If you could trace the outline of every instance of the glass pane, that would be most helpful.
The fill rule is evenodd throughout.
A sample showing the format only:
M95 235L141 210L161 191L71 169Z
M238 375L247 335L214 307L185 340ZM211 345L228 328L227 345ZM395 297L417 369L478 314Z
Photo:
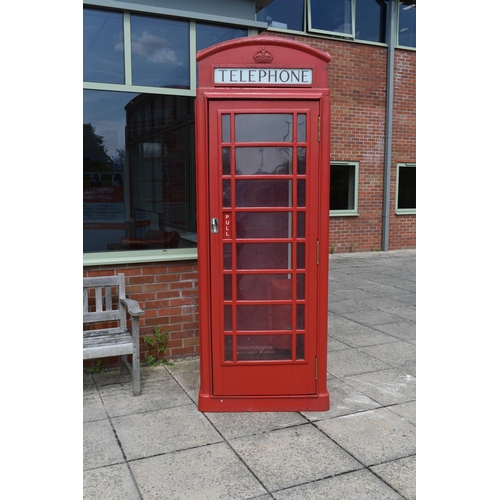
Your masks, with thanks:
M232 300L232 275L226 275L228 274L224 275L224 300Z
M304 180L298 180L297 183L297 206L300 207L305 207L306 203L306 181Z
M301 142L305 142L306 140L306 115L304 114L299 114L298 117L298 141Z
M299 304L297 305L296 318L296 326L297 330L303 330L304 328L305 308L304 304Z
M291 330L292 320L291 314L292 312L292 305L259 305L245 306L241 305L236 307L237 322L236 327L238 331L279 330Z
M196 52L218 43L237 38L248 36L248 30L220 25L213 25L196 22Z
M292 205L291 190L292 181L284 180L238 180L236 183L236 207L288 207Z
M314 29L348 34L352 34L351 0L330 0L326 3L325 0L310 0L311 22L311 27Z
M230 148L222 148L222 171L223 175L229 175L231 174L230 161Z
M407 167L399 166L398 189L398 209L416 209L416 166Z
M303 274L297 274L297 300L304 300L305 298L305 275Z
M222 182L223 196L223 207L231 207L231 181L229 180L223 180Z
M236 175L253 175L272 174L283 175L292 173L292 148L284 147L238 147L236 150Z
M278 360L283 359L288 360L292 359L291 354L292 336L288 334L281 335L264 335L242 336L237 337L237 361L254 360Z
M195 206L194 187L190 180L194 178L194 164L192 151L194 150L193 111L194 98L86 90L83 94L83 241L85 253L124 250L159 249L196 246ZM172 113L173 108L177 109L177 114Z
M298 154L297 163L297 173L300 175L305 175L306 173L306 148L304 147L300 147L296 149Z
M270 27L300 31L304 31L304 4L303 0L274 0L273 2L259 11L256 16L258 21L267 22Z
M230 140L230 115L226 114L222 115L222 141L225 142L229 142Z
M388 15L388 0L356 0L355 29L356 29L355 38L357 39L385 43L387 39Z
M235 133L237 142L291 142L293 138L292 133L292 114L237 114L235 117Z
M297 238L305 238L305 212L298 212L297 215Z
M297 243L297 269L305 269L305 244L303 243Z
M233 329L232 324L232 306L228 305L230 306L224 306L224 330L226 331L230 331Z
M416 48L416 2L414 1L404 1L400 3L399 10L399 23L398 44L401 46L412 47Z
M297 334L296 337L296 359L305 359L304 350L305 339L305 335L303 334Z
M224 359L226 361L232 361L233 359L232 355L233 345L233 340L232 336L228 335L224 336L224 348L225 352Z
M290 248L290 243L241 243L236 245L237 257L236 269L291 269Z
M237 300L280 300L285 299L287 300L291 298L291 280L286 275L268 274L249 274L237 275L236 279L237 283ZM283 290L283 294L278 293Z
M291 237L291 213L287 212L268 212L252 212L238 213L236 217L236 238L287 238Z
M132 57L132 80L134 85L139 85L178 88L189 88L190 84L189 61L189 23L184 21L132 15L131 19Z
M124 84L123 18L121 13L87 9L83 9L83 81L94 82Z
M232 270L232 245L230 244L223 244L223 266L224 270Z

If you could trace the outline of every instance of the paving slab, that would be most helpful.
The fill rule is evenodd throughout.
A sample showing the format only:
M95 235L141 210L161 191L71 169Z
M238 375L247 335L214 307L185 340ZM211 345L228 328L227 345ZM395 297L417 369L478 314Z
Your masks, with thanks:
M123 384L105 385L99 389L105 407L111 417L132 414L138 412L152 411L167 408L184 405L192 403L191 399L179 385L170 375L166 373L163 367L157 367L159 375L158 379L141 379L141 394L137 396L129 397L132 393L132 389L131 384Z
M124 463L125 460L117 441L110 420L101 420L86 422L83 425L83 469L87 470L115 464Z
M316 500L320 499L325 500L403 500L402 496L372 473L367 470L356 471L288 489L274 493L275 500Z
M416 378L398 369L390 368L388 369L354 376L344 377L343 382L359 391L378 403L383 406L405 403L415 401L416 397Z
M382 463L413 455L416 453L415 432L416 427L405 419L395 414L386 408L382 408L320 421L314 424L354 457L366 466L378 465Z
M360 351L370 355L394 367L404 369L405 367L412 368L416 366L416 346L407 342L400 341L398 342L391 343L388 345L377 345L361 347L359 349Z
M298 426L279 430L263 434L230 440L229 443L245 464L262 483L271 492L336 475L361 468L361 464L311 424Z
M390 365L354 348L344 350L329 352L327 360L327 368L328 372L337 377L343 377L372 372L390 368Z
M83 421L86 422L96 420L101 420L107 418L107 413L105 408L103 404L99 392L93 385L91 386L84 387L83 394Z
M112 422L115 428L127 461L185 449L207 445L222 441L220 436L202 413L198 411L194 403L190 405L122 416L113 418Z
M252 499L269 493L264 488L226 443L218 443L212 445L161 455L131 462L130 467L141 492L143 500L160 499L193 500L219 500Z
M349 414L379 407L381 405L369 397L340 380L336 378L327 379L327 385L330 396L330 410L319 412L301 412L309 421L316 421Z
M406 500L416 500L416 483L415 479L416 475L416 456L412 456L375 466L370 468L376 475L380 477L403 496Z
M410 401L412 402L397 404L387 408L392 411L398 415L404 418L410 422L414 425L416 425L416 401Z
M222 413L205 413L206 416L223 436L227 440L245 436L260 434L283 428L305 424L308 420L298 413L292 412L224 412Z
M86 500L141 500L141 496L137 488L126 463L117 465L90 470L83 473L83 480L85 487L85 492L83 498Z

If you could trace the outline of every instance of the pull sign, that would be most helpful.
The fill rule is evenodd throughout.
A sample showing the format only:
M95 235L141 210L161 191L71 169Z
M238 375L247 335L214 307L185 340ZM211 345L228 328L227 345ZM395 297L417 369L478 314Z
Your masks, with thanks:
M213 234L219 233L218 232L218 219L216 218L212 218L210 222L210 229Z

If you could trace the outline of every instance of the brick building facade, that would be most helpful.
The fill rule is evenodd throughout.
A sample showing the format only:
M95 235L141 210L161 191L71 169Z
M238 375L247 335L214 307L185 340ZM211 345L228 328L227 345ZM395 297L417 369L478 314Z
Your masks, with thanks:
M304 33L279 31L250 19L246 23L249 35L280 36L306 44L331 54L331 61L328 68L331 97L331 112L330 157L332 162L351 162L357 165L357 211L346 215L330 213L329 245L332 253L375 251L383 249L382 233L386 123L388 48L385 44L362 43L358 40ZM178 145L168 145L163 163L155 180L160 187L162 207L175 205L175 209L161 208L167 216L161 218L163 226L192 236L184 240L186 251L176 250L134 252L132 248L107 241L107 254L91 251L83 254L92 257L84 261L83 276L98 276L125 273L128 297L138 301L145 314L140 320L141 335L151 335L154 325L168 331L169 340L165 357L193 356L199 354L198 307L198 271L192 225L193 209L184 195L190 191L181 187L167 200L165 173L177 172L175 182L192 183L193 153L187 160L170 152ZM416 54L415 49L395 46L394 55L394 86L388 238L388 250L416 248L416 211L397 210L398 184L398 165L416 166ZM191 137L192 115L188 120L186 113L192 113L195 88L191 82L191 97L185 97L187 91L180 85L169 87L181 97L180 104L176 98L177 119L187 131L184 137ZM135 180L147 162L142 157L138 165L129 171ZM132 213L134 206L134 189L138 189L135 181L130 188L130 206L123 211ZM166 2L165 18L177 7L178 2ZM126 216L123 224L108 227L122 227L126 237L131 218ZM192 22L208 17L202 12L193 11ZM83 6L89 10L99 6L99 0ZM148 346L141 344L141 357L145 358ZM163 143L159 132L151 143ZM254 9L270 4L265 2L255 2ZM93 92L95 88L84 83L85 92ZM149 16L147 1L139 2ZM130 85L123 90L129 92L135 89ZM101 84L103 92L108 90L107 84ZM118 360L108 359L104 362L113 364ZM186 207L182 220L180 208ZM190 99L187 107L182 99ZM182 146L184 151L193 145ZM200 2L188 2L195 6ZM130 155L129 164L134 162ZM168 213L172 219L169 224ZM104 234L106 225L102 224Z

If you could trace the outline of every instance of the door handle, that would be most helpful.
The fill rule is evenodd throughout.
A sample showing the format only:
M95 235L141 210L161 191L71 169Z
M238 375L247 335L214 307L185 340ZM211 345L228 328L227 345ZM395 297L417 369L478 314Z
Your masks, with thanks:
M214 234L218 233L218 229L219 225L218 220L217 218L212 218L210 221L210 229L213 234Z

